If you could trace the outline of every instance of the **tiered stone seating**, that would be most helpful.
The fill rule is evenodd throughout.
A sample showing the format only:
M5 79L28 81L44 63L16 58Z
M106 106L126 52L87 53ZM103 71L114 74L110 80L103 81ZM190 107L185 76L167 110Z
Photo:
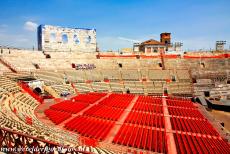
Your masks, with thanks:
M226 97L230 96L230 85L229 85L219 84L221 85L216 86L218 87L210 88L210 97L215 98L222 97Z
M191 80L188 70L176 70L177 77L179 80L180 81L190 81Z
M103 82L92 82L91 84L93 91L102 92L106 91L105 92L111 91L109 83Z
M141 59L139 60L140 62L140 67L141 71L143 69L157 69L161 70L162 69L159 65L160 62L161 64L161 60L159 59Z
M150 95L153 94L162 94L163 92L163 83L161 82L146 82L144 83L145 87L145 93L150 94Z
M75 92L73 88L70 84L62 84L60 85L54 85L50 86L56 91L56 93L60 94L58 95L60 96L62 92L68 92L73 95L75 94Z
M101 71L104 79L109 79L110 81L114 81L121 80L122 76L121 78L121 73L117 70L113 70L109 69L111 70L103 70Z
M129 89L131 93L135 93L136 89L135 81L126 81L125 83L124 81L124 86L126 90Z
M38 136L43 137L44 132L36 128L34 128L29 124L28 124L26 120L27 115L31 115L32 113L30 112L31 107L29 106L23 106L27 108L23 109L22 108L21 103L24 103L15 100L10 100L10 97L7 97L2 103L1 108L2 106L0 114L1 127L6 128L19 132L26 134L33 134L33 136ZM12 101L12 103L10 102Z
M122 80L139 81L140 80L140 76L138 71L136 70L138 69L128 70L122 69L121 72Z
M19 92L19 94L18 92L15 100L22 102L24 102L22 103L33 108L35 108L41 103L39 103L33 98L29 95L28 94Z
M138 68L139 64L138 66L139 60L135 59L117 59L117 64L122 64L122 69L131 69Z
M0 76L2 72L6 72L11 70L10 69L1 63L0 64Z
M57 83L62 84L64 83L64 78L65 78L64 74L56 72L48 71L37 71L35 72L34 73L34 74L37 78L42 80L45 81L45 82L47 85L54 84L59 84Z
M169 70L149 70L148 73L148 78L151 80L155 81L159 81L169 79L171 79L170 72Z
M86 71L80 70L66 70L62 73L65 73L69 80L73 82L85 82L87 79L85 72Z
M110 82L109 84L111 88L111 91L116 92L121 92L126 91L124 89L124 85L122 83L118 82Z
M135 89L134 93L139 94L144 94L144 87L143 82L135 82L136 87L136 91Z
M9 93L5 90L6 89L0 88L0 97L1 99L3 95Z
M1 127L6 128L7 128L20 132L27 134L29 132L33 132L35 134L37 133L38 134L35 129L32 128L27 126L24 124L18 121L6 114L2 112L0 112L0 123Z
M19 71L27 71L34 70L36 69L34 65L33 64L38 62L40 59L44 59L45 58L42 52L34 51L34 52L26 50L17 50L11 49L10 48L11 52L10 54L4 54L4 59L12 65Z
M85 70L86 80L95 81L103 81L104 79L100 71L94 70Z
M4 89L9 92L15 93L19 91L20 89L15 82L13 82L8 78L4 76L0 76L0 85L2 89Z
M108 69L117 70L119 67L117 61L112 59L97 59L93 61L96 66L96 70L103 70Z
M168 86L168 93L171 94L191 94L191 96L193 92L192 89L192 84L188 82L182 83L184 82L170 82Z
M78 92L84 93L89 92L93 92L94 91L89 83L74 83L75 86Z

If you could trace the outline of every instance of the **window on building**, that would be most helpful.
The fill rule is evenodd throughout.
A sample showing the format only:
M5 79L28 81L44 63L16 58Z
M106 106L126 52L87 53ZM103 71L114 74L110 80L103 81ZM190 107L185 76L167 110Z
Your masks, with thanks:
M68 39L67 34L63 34L62 37L62 42L64 43L68 43Z
M151 53L151 47L147 47L147 53Z
M85 41L87 43L91 43L91 36L88 36Z
M78 44L80 43L80 41L77 35L75 34L73 38L75 43Z
M55 42L56 40L56 34L55 33L51 33L50 36L50 42Z

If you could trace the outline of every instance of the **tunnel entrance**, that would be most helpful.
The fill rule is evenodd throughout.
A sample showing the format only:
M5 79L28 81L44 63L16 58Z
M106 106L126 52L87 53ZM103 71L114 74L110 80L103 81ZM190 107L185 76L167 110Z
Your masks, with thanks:
M35 93L39 95L43 92L42 91L39 87L37 87L32 91Z

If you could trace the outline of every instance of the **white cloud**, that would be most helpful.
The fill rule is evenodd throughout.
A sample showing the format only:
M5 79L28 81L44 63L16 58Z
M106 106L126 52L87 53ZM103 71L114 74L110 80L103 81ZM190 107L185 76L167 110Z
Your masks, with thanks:
M31 21L27 21L26 23L25 21L24 28L24 29L30 31L35 32L38 26L38 24Z
M118 37L118 39L130 42L137 43L141 42L141 41L128 38L122 37Z

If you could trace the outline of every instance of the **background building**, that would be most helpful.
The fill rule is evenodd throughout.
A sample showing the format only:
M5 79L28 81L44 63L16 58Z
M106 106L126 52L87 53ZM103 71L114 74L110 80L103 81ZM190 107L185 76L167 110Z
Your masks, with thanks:
M161 33L160 36L160 41L159 41L152 39L145 41L141 43L134 43L133 48L134 52L143 52L147 54L154 53L158 53L160 51L166 51L170 50L172 46L171 41L171 33Z
M216 41L216 51L224 51L224 46L226 43L226 41Z
M38 38L38 50L45 51L70 51L91 52L95 52L96 50L96 30L94 29L73 28L68 28L55 26L47 25L40 25L37 32Z

